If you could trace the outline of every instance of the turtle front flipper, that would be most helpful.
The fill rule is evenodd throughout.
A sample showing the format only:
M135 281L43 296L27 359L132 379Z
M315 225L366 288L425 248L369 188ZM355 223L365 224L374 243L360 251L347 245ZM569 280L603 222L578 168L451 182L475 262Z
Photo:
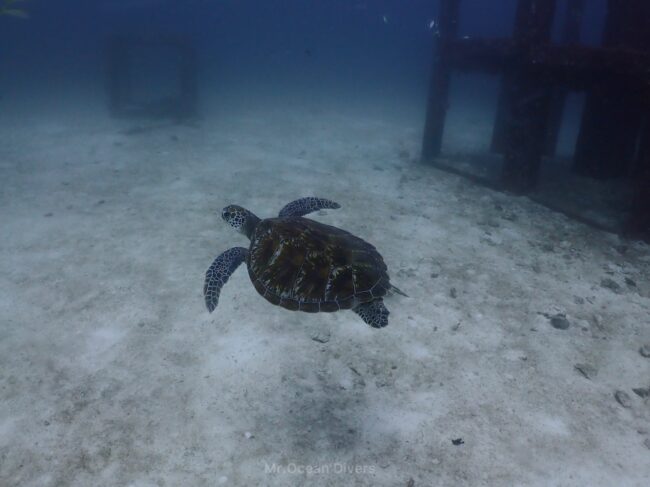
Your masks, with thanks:
M233 273L245 259L248 252L247 248L236 247L227 250L218 256L206 272L204 286L204 295L206 306L211 313L217 306L221 289Z
M388 325L388 317L390 313L384 304L382 299L378 299L361 304L352 309L356 313L369 325L374 328L382 328Z
M300 217L321 209L336 209L341 208L339 204L333 201L322 198L314 197L305 197L291 202L281 209L278 217Z

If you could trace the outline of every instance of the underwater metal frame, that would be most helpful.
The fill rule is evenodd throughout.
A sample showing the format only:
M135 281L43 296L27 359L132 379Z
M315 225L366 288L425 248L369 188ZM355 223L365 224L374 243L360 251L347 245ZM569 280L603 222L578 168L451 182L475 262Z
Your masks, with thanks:
M452 169L439 160L449 97L452 70L499 74L503 77L491 149L504 157L498 188L530 196L538 186L543 155L554 155L566 93L570 91L587 92L587 106L583 114L574 155L573 172L595 179L629 178L635 196L631 201L628 218L620 229L624 234L650 240L650 81L650 4L643 0L631 0L626 3L609 0L603 47L590 47L579 44L584 0L568 0L561 44L553 44L550 35L555 18L556 0L518 0L513 37L494 39L457 38L460 21L460 0L440 0L439 31L435 46L422 148L422 161L444 169ZM624 92L624 97L604 96ZM606 105L601 102L603 97L610 99ZM607 137L603 133L603 126L607 126ZM558 206L543 203L558 210ZM622 116L633 112L635 116Z

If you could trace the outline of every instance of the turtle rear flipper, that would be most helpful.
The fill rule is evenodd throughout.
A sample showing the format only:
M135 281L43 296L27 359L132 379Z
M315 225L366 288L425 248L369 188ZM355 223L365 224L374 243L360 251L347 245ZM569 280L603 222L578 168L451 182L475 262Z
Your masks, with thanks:
M382 299L377 299L372 301L360 304L352 310L359 315L367 324L374 328L382 328L388 325L388 317L390 313L384 304Z
M217 306L221 289L232 274L246 258L248 250L242 247L236 247L227 250L218 256L206 272L204 286L204 294L205 302L209 312L212 312Z
M333 201L322 198L314 197L305 197L291 202L281 209L279 216L280 218L289 217L300 217L321 209L336 209L341 208L339 204Z

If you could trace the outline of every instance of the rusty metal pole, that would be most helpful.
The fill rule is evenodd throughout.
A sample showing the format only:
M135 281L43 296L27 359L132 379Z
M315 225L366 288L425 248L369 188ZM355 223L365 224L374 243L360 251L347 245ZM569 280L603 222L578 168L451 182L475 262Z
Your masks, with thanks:
M634 172L634 182L635 194L633 199L630 213L625 225L625 233L629 236L635 238L642 238L650 243L650 113L646 112L646 117L643 128L637 161L637 166Z
M438 32L435 44L429 90L421 156L423 161L429 161L440 154L446 116L449 104L449 92L451 71L450 52L450 42L457 38L460 6L460 0L440 0L440 10L437 24Z
M500 110L502 116L496 121L501 125L495 125L495 136L500 129L500 143L504 158L502 173L502 182L506 189L522 193L533 189L536 185L544 147L551 100L551 86L548 81L532 73L529 64L534 57L535 48L549 42L555 11L556 0L519 0L516 18L515 33L516 52L513 63L504 79Z
M564 107L569 90L563 86L556 86L553 92L551 101L547 134L545 144L545 155L550 156L555 155L560 130L564 112ZM580 43L581 20L582 21L585 0L568 0L566 7L566 16L561 39L562 45L573 46Z
M616 79L611 79L600 83L588 92L577 142L574 163L574 168L579 174L600 179L616 178L628 175L634 162L642 124L642 114L639 108L638 95L626 89L625 84ZM617 47L642 51L650 50L650 2L646 0L608 0L608 13L603 42L605 47Z

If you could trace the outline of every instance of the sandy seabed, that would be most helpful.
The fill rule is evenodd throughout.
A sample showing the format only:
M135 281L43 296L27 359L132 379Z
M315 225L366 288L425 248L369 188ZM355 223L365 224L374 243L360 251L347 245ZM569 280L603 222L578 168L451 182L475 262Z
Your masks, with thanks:
M1 117L3 140L0 150L0 486L404 485L643 486L650 477L650 401L631 390L650 387L650 360L638 352L650 339L650 247L587 227L522 198L496 192L416 162L422 121L370 110L366 115L331 104L307 104L269 98L237 108L227 107L193 124L180 125L111 120L98 106L17 118ZM313 215L316 220L344 228L375 244L387 262L393 281L411 297L389 297L390 326L373 330L351 312L306 314L271 306L256 293L243 267L228 282L215 313L206 312L202 295L203 274L217 253L247 241L217 217L222 206L239 203L262 217L274 216L285 203L307 194L335 199L343 208ZM564 313L570 328L553 328L550 317ZM470 125L457 136L465 139L473 129Z

